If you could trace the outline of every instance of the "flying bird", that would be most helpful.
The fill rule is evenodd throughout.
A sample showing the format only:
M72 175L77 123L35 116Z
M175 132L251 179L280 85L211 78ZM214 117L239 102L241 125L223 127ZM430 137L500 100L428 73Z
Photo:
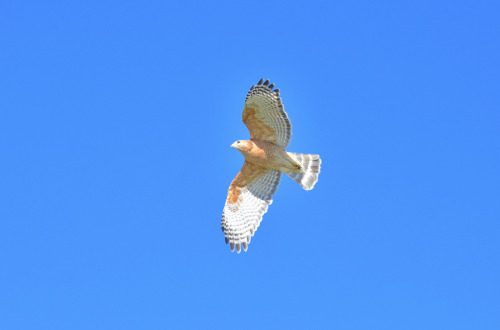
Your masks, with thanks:
M280 182L282 172L284 173L306 190L311 190L318 180L321 161L319 155L309 154L292 153L285 150L291 139L291 124L283 105L279 93L279 89L273 89L275 84L269 84L269 80L261 79L257 85L252 86L246 97L242 118L250 133L250 140L240 140L235 142L230 146L241 152L246 157L242 168L230 185L222 217L222 230L225 235L225 242L230 245L232 252L236 249L239 254L242 247L246 251L251 240L270 204Z

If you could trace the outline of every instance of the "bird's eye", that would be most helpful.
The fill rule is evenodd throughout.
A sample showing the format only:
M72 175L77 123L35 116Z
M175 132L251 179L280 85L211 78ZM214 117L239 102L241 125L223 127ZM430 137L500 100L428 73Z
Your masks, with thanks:
M241 141L237 141L237 144L241 143L239 142Z

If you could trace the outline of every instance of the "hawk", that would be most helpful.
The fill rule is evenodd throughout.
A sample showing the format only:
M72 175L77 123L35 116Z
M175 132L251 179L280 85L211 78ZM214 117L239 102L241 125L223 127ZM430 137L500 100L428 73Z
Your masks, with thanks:
M280 182L282 171L306 190L311 190L318 180L321 161L319 155L311 154L290 153L285 150L291 139L291 124L280 98L279 89L273 90L275 84L269 84L269 80L261 79L256 86L252 86L246 97L242 118L250 133L250 140L240 140L235 142L230 146L241 152L246 157L242 168L230 185L222 217L222 230L225 235L225 242L230 245L232 252L236 249L239 254L242 247L246 251L251 240L270 204Z

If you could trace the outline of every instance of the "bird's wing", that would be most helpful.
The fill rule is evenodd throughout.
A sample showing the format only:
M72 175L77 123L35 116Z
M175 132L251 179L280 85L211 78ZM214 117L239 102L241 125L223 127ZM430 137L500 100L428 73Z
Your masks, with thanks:
M269 80L264 81L262 78L257 85L252 86L247 95L242 117L243 121L249 130L252 140L260 140L273 143L283 148L287 147L291 139L291 124L280 98L279 89L273 90L274 84L269 85Z
M277 170L260 167L245 161L241 170L231 184L229 190L222 217L222 230L225 234L225 238L226 244L230 244L232 252L235 248L239 254L241 247L246 251L251 238L261 222L263 214L267 212L268 207L272 202L272 198L276 191L280 182L281 172Z

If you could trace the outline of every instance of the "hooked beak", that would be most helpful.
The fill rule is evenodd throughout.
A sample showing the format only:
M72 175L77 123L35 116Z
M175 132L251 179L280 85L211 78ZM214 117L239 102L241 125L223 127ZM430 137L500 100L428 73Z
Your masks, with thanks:
M236 144L236 142L234 142L230 147L237 149Z

